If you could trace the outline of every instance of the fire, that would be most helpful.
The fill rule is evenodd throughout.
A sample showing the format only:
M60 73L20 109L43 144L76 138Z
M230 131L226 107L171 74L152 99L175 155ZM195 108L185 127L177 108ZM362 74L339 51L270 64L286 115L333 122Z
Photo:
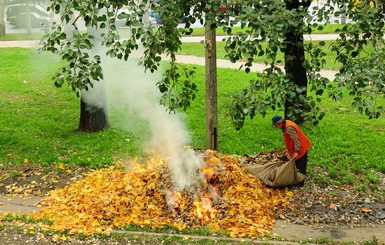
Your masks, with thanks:
M213 208L212 203L212 199L211 194L208 193L204 194L198 194L202 196L199 201L195 201L190 209L190 216L196 216L200 221L205 222L209 221L215 218L215 217L218 212L217 210ZM167 192L168 202L170 208L175 216L188 209L187 199L191 200L190 204L192 204L192 198L190 197L185 198L185 192L172 190Z
M182 191L177 191L172 188L167 191L167 200L170 208L175 216L184 212L189 212L189 216L197 218L200 222L208 222L216 218L218 210L213 207L215 201L219 200L221 196L219 188L219 181L217 176L219 172L218 173L218 169L211 167L207 167L199 170L199 172L204 174L200 180L200 184L189 188L187 188Z
M206 162L206 166L198 170L197 179L193 186L187 187L182 190L178 190L172 187L165 191L168 205L174 217L185 214L191 217L194 217L201 222L207 222L216 218L218 211L213 207L215 202L220 199L221 195L218 176L221 174L222 169L218 166L218 162L214 158ZM144 162L142 159L137 156L129 161L132 171L142 173L154 170L160 167L165 167L167 162L170 159L163 159L160 157L153 157Z
M206 194L208 195L202 197L201 200L201 202L197 201L194 202L194 204L196 208L192 213L202 221L206 222L212 219L214 219L218 211L212 207L212 201L211 196L210 194Z
M221 195L219 185L219 180L217 176L216 175L221 172L220 171L219 169L212 167L214 166L209 165L208 167L201 169L201 171L200 172L205 174L206 178L206 180L205 180L208 186L208 191L211 195L211 197L215 200L219 199Z
M175 192L176 196L176 201L180 210L184 210L185 206L185 202L183 196L181 192Z
M184 211L184 210L186 207L185 199L184 197L184 193L181 191L177 191L172 188L173 189L169 190L166 192L167 196L167 201L169 205L172 210L173 214L176 215L180 212Z
M202 170L201 172L205 174L206 174L207 178L207 179L211 179L214 175L214 170L211 166L210 168L206 168L202 169Z

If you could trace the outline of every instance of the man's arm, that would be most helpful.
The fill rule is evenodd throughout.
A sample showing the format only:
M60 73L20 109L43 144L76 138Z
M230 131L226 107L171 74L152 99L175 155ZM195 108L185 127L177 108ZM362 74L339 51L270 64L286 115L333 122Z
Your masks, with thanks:
M299 137L296 131L295 127L291 126L289 126L286 128L286 132L292 140L294 144L294 152L293 158L295 158L297 157L300 150L301 145L300 142Z

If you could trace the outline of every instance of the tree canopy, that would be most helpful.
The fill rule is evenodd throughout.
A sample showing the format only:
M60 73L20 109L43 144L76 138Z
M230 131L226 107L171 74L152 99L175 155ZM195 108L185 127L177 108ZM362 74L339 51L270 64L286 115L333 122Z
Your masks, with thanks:
M140 62L146 70L153 72L159 68L162 54L167 54L171 60L169 68L164 71L163 79L156 84L163 95L161 102L173 111L179 108L186 109L194 98L197 88L193 81L193 71L176 62L176 53L181 47L181 35L190 35L193 31L191 24L197 21L203 25L208 24L216 28L223 28L230 36L226 41L226 50L231 61L245 60L246 72L249 72L256 56L263 56L268 67L263 73L257 74L250 84L250 88L235 95L229 113L236 128L241 128L246 117L253 117L258 113L265 115L267 110L285 108L285 115L295 121L309 120L315 124L325 115L318 106L325 91L334 99L339 100L343 98L343 90L347 89L354 100L353 107L373 118L380 117L383 107L376 104L377 98L385 93L384 76L384 41L383 34L384 18L381 8L374 6L369 1L327 0L322 6L309 10L311 0L239 0L217 1L179 0L145 0L141 1L89 0L75 1L51 0L49 9L60 15L60 19L51 26L42 41L44 45L43 49L59 54L66 62L55 75L55 85L60 86L66 82L77 92L86 88L88 84L103 78L100 55L89 56L89 50L94 48L93 39L100 38L108 56L127 60L134 50L143 50ZM337 31L340 37L329 47L325 47L325 43L303 42L303 35L311 34L314 28L323 29L319 23L327 24L342 15L353 21ZM320 71L325 63L324 47L337 52L337 61L342 64L334 83L321 76ZM155 29L148 24L149 11L158 13L162 23ZM117 28L116 23L123 20L130 29L130 38L122 38L121 31ZM102 31L99 37L81 30L82 20L84 25ZM240 24L245 30L234 34L233 27ZM280 51L285 54L285 60L278 60L277 55ZM374 52L369 53L365 48L369 45L375 46ZM186 26L178 28L182 16Z
M264 56L267 69L251 81L250 88L236 95L231 108L230 113L237 128L241 128L247 115L252 118L258 113L265 115L267 110L285 107L286 116L293 120L300 121L305 118L316 124L325 115L318 106L322 96L327 90L329 96L336 100L341 100L345 89L349 91L350 96L354 98L352 106L365 113L371 118L376 118L380 116L384 108L376 103L376 98L384 95L385 90L384 81L384 41L383 36L384 18L381 7L374 7L372 1L362 1L358 4L354 1L324 1L320 7L309 9L310 1L250 1L236 1L243 6L235 18L234 23L240 22L243 27L249 27L244 33L238 33L227 42L228 55L232 61L246 59L245 67L251 67L256 56ZM317 28L321 30L325 24L335 24L331 22L337 20L342 16L352 21L336 31L340 37L330 46L326 47L324 42L301 42L295 39L288 38L288 32L298 36L310 34ZM306 58L296 65L305 68L308 87L298 84L297 72L291 72L286 67L298 54L288 57L285 52L291 46L297 46L306 54ZM320 71L325 63L325 53L322 49L331 49L337 53L336 62L341 62L341 67L333 83L326 78L321 76ZM285 61L277 59L278 52L285 53ZM376 48L372 54L365 49L371 45ZM306 90L311 91L310 95L306 95ZM285 71L280 65L285 63ZM233 34L228 27L228 34ZM260 45L267 42L267 46Z

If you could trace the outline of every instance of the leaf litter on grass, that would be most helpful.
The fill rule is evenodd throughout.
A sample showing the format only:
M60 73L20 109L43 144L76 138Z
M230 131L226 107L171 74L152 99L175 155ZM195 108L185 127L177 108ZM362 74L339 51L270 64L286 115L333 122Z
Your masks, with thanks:
M111 167L92 171L83 178L63 188L51 191L39 204L44 208L35 212L29 217L40 222L50 221L43 229L72 234L92 235L100 233L109 234L116 228L132 225L154 229L172 227L179 230L190 229L209 228L211 232L222 232L234 237L255 237L268 234L273 228L277 210L282 207L287 205L287 199L294 194L289 191L268 188L256 178L247 172L235 157L212 151L204 151L200 153L204 161L203 167L199 169L199 177L189 186L180 191L172 185L172 178L166 164L166 160L153 158L141 165L136 157L132 162L129 169L122 171L122 163Z

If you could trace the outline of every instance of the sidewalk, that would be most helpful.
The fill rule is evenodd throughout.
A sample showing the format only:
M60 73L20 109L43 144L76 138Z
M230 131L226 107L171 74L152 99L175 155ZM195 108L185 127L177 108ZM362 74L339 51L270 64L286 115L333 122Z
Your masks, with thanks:
M26 199L17 196L13 197L10 197L3 195L0 194L0 216L5 214L3 213L5 212L20 213L31 213L36 210L41 209L37 207L34 205L39 202L42 198L43 197L36 197L36 196Z
M310 35L304 35L304 39L305 41L312 40L314 41L319 40L336 40L339 36L339 34L314 34ZM204 41L205 37L203 36L191 36L187 37L183 37L181 38L182 42L199 42ZM224 38L228 38L228 36L216 36L216 40L219 41L223 41Z
M24 40L20 41L0 41L0 48L20 47L27 48L38 48L39 46L37 40ZM201 57L188 55L177 55L176 57L178 62L188 64L201 65L205 65L205 57ZM228 60L222 59L217 59L217 67L222 68L227 68L238 69L244 62L239 62L233 63ZM337 72L332 70L327 70L325 69L320 72L322 76L327 78L332 81L334 78ZM256 63L249 69L253 72L262 72L267 67L263 64L259 63ZM335 38L334 34L320 34L318 35L312 35L312 40L325 40L325 38ZM203 37L188 37L186 38L182 38L182 42L199 42L205 39ZM132 54L135 57L139 57L142 55L137 52ZM222 40L223 36L217 36L217 40L220 41ZM167 58L166 55L162 55L162 59L168 60L168 56Z
M0 48L9 48L13 47L30 48L38 48L38 40L19 40L15 41L0 41Z

